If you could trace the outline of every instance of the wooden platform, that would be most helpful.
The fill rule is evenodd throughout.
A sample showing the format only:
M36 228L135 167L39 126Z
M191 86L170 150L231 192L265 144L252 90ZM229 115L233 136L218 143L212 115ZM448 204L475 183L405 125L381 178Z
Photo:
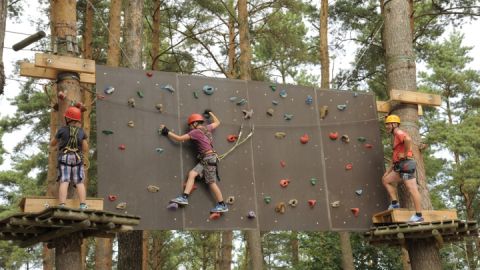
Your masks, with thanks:
M476 221L445 220L446 221L427 222L404 224L394 224L386 226L382 226L372 227L370 231L365 233L364 236L371 244L384 244L393 246L398 245L405 245L406 240L413 239L426 239L430 238L435 239L438 247L441 248L445 242L463 241L465 237L478 237L479 233L478 225Z
M388 210L374 214L372 221L375 224L381 224L402 223L406 223L415 212L415 211L410 210L402 208L396 209ZM457 213L455 209L448 209L444 210L425 210L421 212L425 222L432 222L450 220L457 220L458 218Z
M22 212L26 212L31 213L40 212L50 207L56 206L60 205L56 197L40 196L27 196L29 197L24 197L21 201L19 205ZM94 210L103 210L103 198L87 198L86 202L89 209ZM73 208L79 208L80 203L78 199L68 199L65 204L66 207Z
M0 240L11 240L17 243L22 247L27 247L42 242L51 243L56 239L74 233L79 233L83 239L90 236L101 237L113 237L115 232L132 230L134 226L139 224L140 217L97 210L83 210L64 207L52 206L38 213L21 213L12 215L0 221Z

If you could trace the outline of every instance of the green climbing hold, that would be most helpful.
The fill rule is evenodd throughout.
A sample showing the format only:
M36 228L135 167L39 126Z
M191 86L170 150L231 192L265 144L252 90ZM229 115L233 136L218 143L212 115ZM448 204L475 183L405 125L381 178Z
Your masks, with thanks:
M264 198L264 202L267 204L269 204L271 202L272 198L269 196L265 196Z
M137 95L141 98L145 97L144 96L143 92L141 91L137 91Z
M102 133L106 135L110 135L114 133L113 131L109 130L102 130Z
M155 149L157 153L161 154L162 153L164 152L164 149L159 147Z
M313 186L315 186L318 180L315 178L311 178L310 180L310 184Z
M276 85L272 84L271 83L270 88L272 91L276 91Z
M357 139L358 141L364 143L362 142L366 142L366 138L364 137L358 137Z
M200 98L198 96L198 94L195 90L193 93L194 98L196 99Z

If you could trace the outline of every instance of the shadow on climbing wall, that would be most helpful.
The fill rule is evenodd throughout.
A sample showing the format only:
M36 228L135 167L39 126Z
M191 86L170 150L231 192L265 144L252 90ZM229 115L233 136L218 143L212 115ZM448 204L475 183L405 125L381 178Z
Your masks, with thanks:
M222 79L97 66L97 92L102 92L105 97L97 101L99 195L105 198L105 208L112 211L138 215L142 218L139 229L191 229L212 230L227 229L300 230L316 231L337 230L362 231L370 229L372 213L381 211L388 202L380 180L383 173L383 148L381 144L374 95L344 91L325 91L306 87ZM228 153L219 164L220 178L219 185L230 210L217 219L210 219L209 211L216 203L202 180L196 182L196 188L190 197L188 206L168 210L169 200L181 194L187 173L197 162L190 143L175 143L158 134L158 126L163 123L178 134L187 132L186 118L192 113L201 113L209 108L221 119L221 125L214 133L214 145L219 154Z

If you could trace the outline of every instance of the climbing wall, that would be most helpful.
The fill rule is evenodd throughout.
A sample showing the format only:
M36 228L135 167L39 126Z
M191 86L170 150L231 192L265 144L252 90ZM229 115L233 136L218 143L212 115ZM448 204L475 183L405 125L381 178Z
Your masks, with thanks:
M293 230L342 230L361 231L370 228L372 214L382 210L388 202L380 180L383 173L383 153L379 132L374 95L344 91L324 91L307 87L221 79L97 66L97 92L101 95L97 102L99 196L105 197L105 208L111 211L138 215L142 217L139 229L196 229L207 230L230 229ZM220 155L235 147L219 164L220 180L219 184L230 211L218 219L209 219L209 210L216 204L206 185L200 180L196 182L196 188L190 197L188 206L168 210L169 200L181 193L188 171L196 164L196 156L190 143L175 143L158 134L159 125L164 124L177 133L187 133L186 118L192 113L201 113L208 107L221 119L221 126L214 131L215 148Z

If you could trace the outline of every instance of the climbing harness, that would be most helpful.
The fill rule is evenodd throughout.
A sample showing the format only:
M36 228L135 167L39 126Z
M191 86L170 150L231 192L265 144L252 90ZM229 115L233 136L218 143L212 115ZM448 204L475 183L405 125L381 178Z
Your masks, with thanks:
M226 152L225 153L218 156L218 160L220 161L223 159L234 150L239 146L249 139L253 134L254 132L254 128L253 124L249 134L247 134L245 138L242 138L243 132L243 122L240 127L239 133L237 137L238 138L235 143L233 147L232 147Z
M75 154L76 158L76 163L74 164L69 164L64 158L60 158L60 162L65 165L73 166L77 166L82 163L82 158L80 154L79 153L78 145L78 141L77 137L80 130L80 128L79 127L69 126L69 138L66 145L62 150L62 154L65 155L69 155L67 154L71 153Z

